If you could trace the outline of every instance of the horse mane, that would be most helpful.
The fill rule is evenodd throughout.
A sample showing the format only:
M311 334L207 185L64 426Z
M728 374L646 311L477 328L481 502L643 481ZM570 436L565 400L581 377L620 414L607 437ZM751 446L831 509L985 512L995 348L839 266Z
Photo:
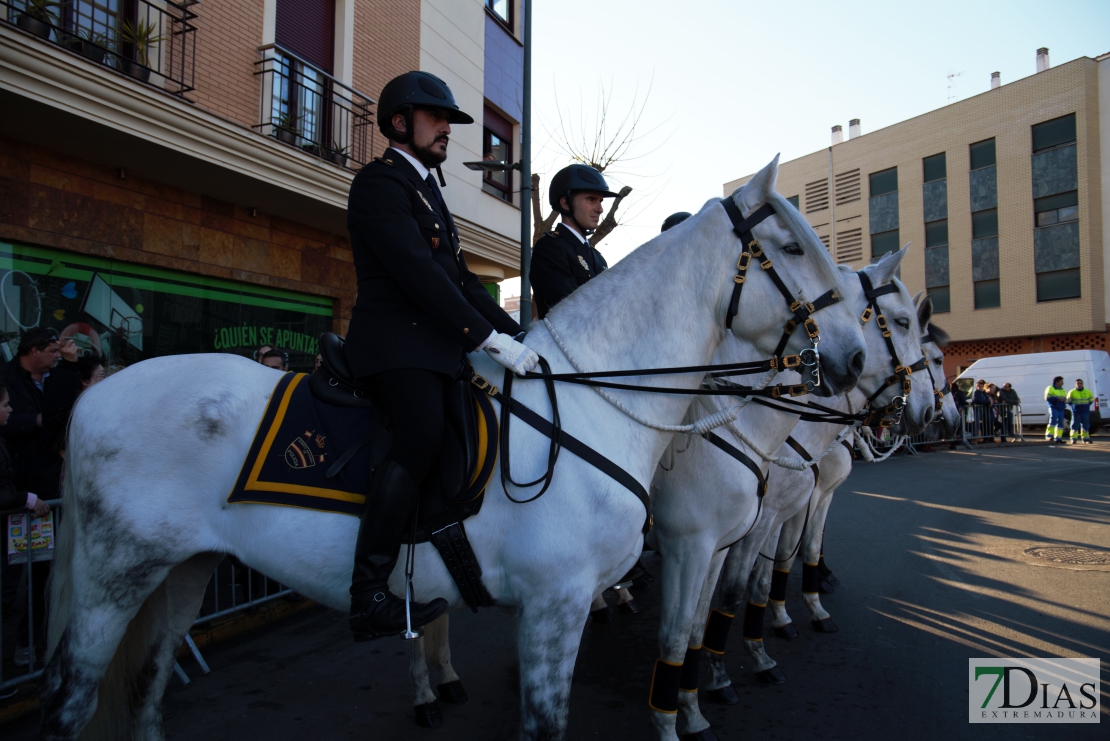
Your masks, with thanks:
M951 340L950 335L944 330L934 323L930 322L926 335L937 347L942 348L947 347Z

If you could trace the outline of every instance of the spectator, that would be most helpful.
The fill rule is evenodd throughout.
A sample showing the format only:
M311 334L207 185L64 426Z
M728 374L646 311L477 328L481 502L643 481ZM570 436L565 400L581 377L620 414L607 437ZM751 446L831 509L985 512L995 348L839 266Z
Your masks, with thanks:
M1090 407L1094 400L1093 393L1084 387L1083 379L1076 379L1074 388L1068 392L1066 400L1072 411L1070 444L1075 444L1080 441L1086 444L1092 444L1089 432L1089 413Z
M1003 427L1003 442L1006 442L1006 437L1016 438L1013 421L1014 417L1015 407L1019 406L1021 402L1018 394L1012 387L1012 383L1006 382L998 392L997 401L1001 405L1000 416Z
M288 371L288 357L286 353L277 349L271 349L261 356L260 361L263 365L283 371Z
M959 384L951 381L951 378L949 381L952 392L953 400L957 407L958 411L962 413L967 409L968 405L967 395Z
M258 362L262 364L262 360L266 353L271 352L274 348L268 344L264 344L260 346L254 351L253 355L253 359Z
M98 352L94 350L80 357L77 362L78 369L81 377L81 384L82 390L89 388L105 378L106 374L103 362Z
M976 382L971 402L973 414L973 422L974 436L982 443L988 436L993 443L992 418L993 401L986 388L986 382L983 378Z
M997 434L1000 443L1005 441L1005 437L1002 431L1002 426L999 407L1000 402L998 397L999 389L997 385L993 383L988 383L986 389L991 402L990 425L990 431L993 441L993 436Z
M316 353L313 368L313 372L319 370L322 364L322 354Z
M1045 399L1048 405L1049 422L1046 428L1046 439L1056 444L1063 444L1064 416L1067 394L1063 388L1063 376L1056 376L1051 385L1045 389Z

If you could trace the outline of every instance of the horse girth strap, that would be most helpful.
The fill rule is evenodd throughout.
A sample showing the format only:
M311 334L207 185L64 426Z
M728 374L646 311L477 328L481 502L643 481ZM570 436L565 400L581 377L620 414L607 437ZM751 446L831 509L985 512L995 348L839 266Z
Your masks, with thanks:
M787 436L786 443L804 460L811 463L810 467L814 477L814 486L818 486L820 473L819 467L816 463L812 463L812 457L804 447L791 436Z
M710 431L701 435L709 442L741 463L750 470L759 482L758 498L762 499L766 493L768 485L767 480L759 466L746 454L714 433Z
M645 523L641 531L645 534L651 529L653 523L648 492L639 481L615 463L568 433L559 426L550 422L511 396L513 373L506 371L503 392L476 375L472 378L473 382L485 391L490 397L502 404L501 437L502 481L507 483L510 468L509 447L509 417L511 413L551 440L557 457L557 448L565 448L628 489L638 498L645 510ZM555 465L552 459L543 490L534 497L523 502L534 501L548 486ZM539 483L543 478L532 483Z

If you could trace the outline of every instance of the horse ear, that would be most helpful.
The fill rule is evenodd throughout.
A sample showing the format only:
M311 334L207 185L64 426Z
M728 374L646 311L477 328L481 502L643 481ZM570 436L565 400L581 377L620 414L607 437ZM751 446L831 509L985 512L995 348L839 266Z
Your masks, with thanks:
M931 296L925 294L921 301L917 306L918 318L920 327L924 330L929 324L933 315L934 308ZM917 295L921 296L925 292L923 291ZM917 303L915 296L915 304Z
M774 190L777 179L779 156L777 153L773 160L753 176L749 182L733 193L733 197L747 214L767 201L769 196Z
M912 302L915 307L916 308L920 307L920 304L926 294L925 290L922 290L915 294L912 299Z
M881 285L890 282L895 276L896 272L905 256L908 253L909 243L899 251L887 253L874 266L870 266L869 275L874 285Z

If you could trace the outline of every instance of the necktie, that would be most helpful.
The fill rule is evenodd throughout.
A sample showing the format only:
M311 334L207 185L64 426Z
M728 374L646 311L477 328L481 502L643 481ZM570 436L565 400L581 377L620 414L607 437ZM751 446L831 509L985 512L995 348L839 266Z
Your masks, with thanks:
M430 172L426 177L425 181L431 190L444 216L446 217L447 211L445 203L440 190L432 174Z

